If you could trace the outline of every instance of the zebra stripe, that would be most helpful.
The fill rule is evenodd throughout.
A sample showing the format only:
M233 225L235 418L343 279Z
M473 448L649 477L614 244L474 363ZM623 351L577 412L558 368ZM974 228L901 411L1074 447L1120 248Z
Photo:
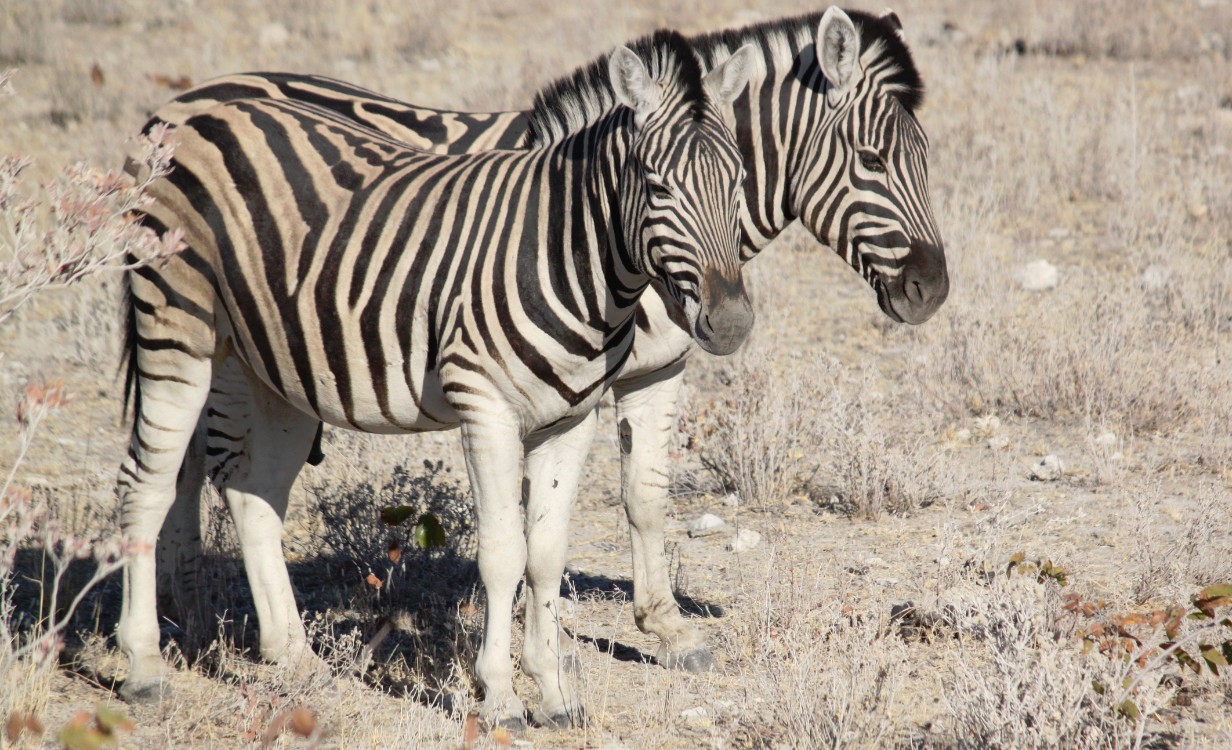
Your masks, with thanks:
M137 405L131 446L118 483L124 531L130 538L153 541L175 496L174 482L215 379L214 360L236 359L249 403L245 464L231 474L224 491L235 518L261 624L263 656L280 661L308 654L274 526L279 526L293 479L308 455L317 420L369 432L405 433L460 426L479 518L479 564L490 606L477 671L491 718L519 720L524 709L511 688L510 607L524 566L535 596L550 606L529 609L524 663L543 691L545 713L551 721L574 721L582 710L559 665L554 608L577 474L593 433L595 406L632 351L637 300L653 279L683 308L691 334L704 348L721 353L735 350L751 326L752 313L740 279L738 214L742 159L720 113L745 83L751 50L741 50L703 77L698 59L678 33L660 32L606 58L586 71L616 93L609 113L545 148L451 156L419 152L318 103L265 97L231 100L192 114L175 129L173 171L151 187L146 223L157 229L181 228L189 248L182 256L127 276L131 295L128 352ZM133 664L125 693L139 699L159 687L161 675L154 601L156 564L141 555L127 569L119 637ZM530 121L556 119L577 97L562 83L540 96ZM517 533L523 449L529 478L548 489L530 495L527 536ZM243 431L211 427L205 437L236 439Z
M734 131L747 170L740 219L743 262L752 259L797 217L874 288L880 307L893 319L922 323L944 302L949 290L941 239L935 224L927 187L927 138L915 115L923 100L923 85L895 17L832 10L694 37L688 40L707 68L741 46L752 45L757 57L748 89L733 102ZM634 540L635 609L639 625L663 641L660 662L685 665L710 663L701 634L680 616L673 597L663 550L662 512L643 512L642 508L665 508L667 491L655 473L665 462L667 438L656 431L669 430L672 422L657 415L674 410L674 380L694 344L676 307L656 294L642 296L636 316L638 331L631 356L616 380L619 419L642 425L623 458L622 485ZM298 90L339 92L329 106L348 117L409 143L428 144L435 152L465 153L482 140L545 144L602 114L612 101L611 90L582 71L574 76L572 89L580 92L576 108L532 126L526 113L446 113L395 101L324 77L263 73L242 74L203 84L192 96L195 103L227 100L231 85L264 91L263 97L296 98ZM838 90L816 53L826 47L824 29L832 29L859 61L859 73L847 90ZM177 123L195 109L181 99L160 110L156 117ZM462 134L419 125L439 117L474 128ZM224 458L210 468L211 476L224 477L224 467L242 459L234 453L219 452ZM223 410L211 424L238 433L244 432ZM220 381L229 379L224 362ZM381 120L369 115L379 107Z

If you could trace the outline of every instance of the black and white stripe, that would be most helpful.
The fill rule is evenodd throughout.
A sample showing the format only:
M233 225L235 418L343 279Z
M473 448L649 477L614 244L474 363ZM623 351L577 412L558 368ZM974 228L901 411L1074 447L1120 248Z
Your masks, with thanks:
M746 44L757 53L750 85L733 103L734 129L747 172L740 217L743 261L752 259L798 217L819 241L843 257L875 290L880 307L894 320L922 323L944 302L949 290L942 242L932 214L927 181L928 140L916 116L923 100L923 85L895 15L878 16L834 9L695 37L688 40L707 68ZM674 306L657 295L644 295L636 315L639 330L632 354L614 385L622 422L632 426L621 479L634 543L635 611L640 627L661 637L660 661L687 667L704 666L711 662L701 636L676 610L663 553L662 510L666 505L665 455L679 373L693 345ZM603 114L614 99L609 87L583 70L573 76L574 108L534 121L525 113L454 113L417 107L323 77L265 73L241 74L205 84L158 111L157 118L177 123L206 104L243 95L310 100L398 139L443 153L465 153L492 143L542 146ZM243 456L237 444L211 436L212 470L225 472ZM217 431L244 434L242 407L231 407L215 395ZM180 495L192 498L197 488L187 486ZM220 386L230 365L223 363Z
M606 114L541 148L453 156L424 153L315 102L265 97L232 99L195 112L175 128L173 172L153 186L144 222L160 232L182 228L188 250L129 275L129 363L136 412L132 443L118 482L125 534L153 542L175 495L175 481L222 359L233 358L250 422L243 431L213 427L209 436L240 443L245 459L222 483L237 526L260 620L262 655L279 661L307 653L278 540L290 485L309 452L318 420L369 432L404 433L460 426L479 517L479 563L490 605L477 671L490 717L518 719L523 711L510 683L509 612L523 567L543 608L529 608L524 662L544 693L544 712L552 721L576 719L580 706L557 661L553 607L564 562L565 529L580 466L593 431L595 405L631 354L638 298L653 280L672 297L699 346L722 353L738 347L753 319L739 274L739 190L744 165L720 112L745 84L751 51L741 51L703 77L698 60L679 34L662 32L614 53L583 72L616 93ZM119 637L133 662L127 693L137 698L161 685L152 555L128 565ZM565 80L540 95L528 121L557 121L576 99ZM527 478L552 489L531 495L525 539L519 532L520 467L525 449Z

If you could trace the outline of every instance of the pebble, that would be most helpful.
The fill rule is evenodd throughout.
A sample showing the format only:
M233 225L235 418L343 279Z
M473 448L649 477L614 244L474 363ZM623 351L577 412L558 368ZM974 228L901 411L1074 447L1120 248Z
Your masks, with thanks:
M705 706L698 706L696 707L681 711L680 716L686 720L707 718L709 712Z
M1018 271L1017 278L1022 289L1029 291L1046 291L1056 287L1059 280L1059 272L1056 266L1046 260L1038 259L1027 264Z
M739 507L741 504L741 499L739 494L735 492L727 494L723 499L723 504L727 507Z
M750 551L758 545L761 539L761 534L751 529L743 528L736 533L728 547L729 550L739 553Z
M1032 467L1029 475L1032 480L1039 481L1055 481L1060 479L1064 473L1064 465L1059 457L1054 454L1050 454L1043 457L1038 464Z
M725 522L717 516L707 512L689 524L687 533L689 537L694 538L707 536L718 533L726 526Z
M972 438L972 430L965 428L960 428L955 434L955 439L960 442L969 442Z

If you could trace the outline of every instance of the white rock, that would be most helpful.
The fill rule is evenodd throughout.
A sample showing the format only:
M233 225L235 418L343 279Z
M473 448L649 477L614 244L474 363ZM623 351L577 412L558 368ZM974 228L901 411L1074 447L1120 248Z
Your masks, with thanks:
M1151 291L1156 291L1165 287L1169 281L1172 275L1171 269L1165 266L1158 264L1150 264L1142 273L1139 277L1139 282L1143 289Z
M727 494L723 499L723 504L727 507L739 507L741 504L741 499L739 494L735 492Z
M1027 291L1046 291L1056 287L1059 279L1059 272L1056 266L1043 259L1038 259L1029 263L1018 271L1017 278L1021 287Z
M1042 458L1040 462L1031 468L1030 474L1030 478L1037 481L1055 481L1061 478L1064 473L1064 465L1060 458L1052 453Z
M959 442L969 442L972 437L972 430L965 428L961 428L955 434L955 439Z
M877 556L873 556L864 560L864 564L868 566L881 566L886 564L884 560Z
M277 22L273 22L262 26L258 33L258 41L260 46L264 48L269 48L282 46L288 42L290 38L290 34L287 28L282 24Z
M708 536L719 532L727 525L722 519L710 513L706 513L701 516L690 523L688 527L688 535L692 538Z
M733 538L729 544L728 549L737 553L743 553L751 550L757 546L761 539L761 534L751 529L741 528Z
M1009 445L1009 439L1004 436L995 436L987 439L987 447L992 450L1005 450Z
M686 720L693 719L700 719L708 717L708 709L704 706L698 706L696 707L681 711L680 716Z

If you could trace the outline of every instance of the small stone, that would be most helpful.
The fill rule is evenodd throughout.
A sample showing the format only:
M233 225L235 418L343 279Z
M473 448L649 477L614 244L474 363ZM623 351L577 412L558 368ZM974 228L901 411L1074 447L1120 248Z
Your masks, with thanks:
M1032 480L1039 481L1055 481L1060 479L1064 473L1064 466L1059 457L1053 454L1049 454L1042 458L1040 462L1032 467L1029 475Z
M1142 288L1149 291L1157 291L1164 288L1169 281L1172 275L1171 269L1166 266L1158 264L1151 264L1143 271L1139 277L1139 283Z
M1059 280L1059 272L1056 266L1045 260L1039 259L1029 263L1018 271L1017 278L1022 289L1029 291L1046 291L1056 287Z
M723 499L724 506L729 507L739 507L741 504L741 499L739 494L735 492L727 494Z
M743 553L751 550L757 546L761 539L761 534L751 529L741 528L733 538L731 542L728 546L728 549L737 553Z
M680 716L686 720L699 719L705 719L708 715L708 711L706 707L702 706L698 706L693 708L687 709L681 712Z
M882 566L886 564L884 560L877 556L872 556L865 559L863 563L867 566Z
M991 450L1006 450L1009 446L1009 439L1004 436L993 436L987 440L987 447Z
M972 431L967 428L960 428L955 434L955 439L959 442L969 442L972 438Z
M718 533L727 525L719 516L707 513L699 517L688 525L688 537L695 538L707 536Z

